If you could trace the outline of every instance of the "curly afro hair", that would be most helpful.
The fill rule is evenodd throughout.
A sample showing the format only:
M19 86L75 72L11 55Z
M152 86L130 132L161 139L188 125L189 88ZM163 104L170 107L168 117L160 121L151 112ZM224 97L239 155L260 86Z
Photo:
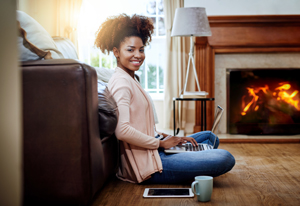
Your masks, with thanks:
M145 46L151 41L151 36L153 32L154 27L151 19L147 17L139 15L134 15L131 17L125 14L119 14L121 15L108 17L105 22L101 25L96 33L96 37L94 45L98 48L104 53L107 51L108 55L110 51L112 51L114 47L119 48L120 44L127 37L134 36L141 37L142 41Z

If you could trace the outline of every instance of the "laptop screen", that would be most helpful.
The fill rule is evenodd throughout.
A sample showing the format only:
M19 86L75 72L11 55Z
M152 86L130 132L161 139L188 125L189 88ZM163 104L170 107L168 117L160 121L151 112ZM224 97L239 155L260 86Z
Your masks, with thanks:
M218 126L222 115L224 110L223 109L222 107L218 105L215 112L215 116L213 124L211 131L212 132L215 134L217 133L215 133L216 131Z

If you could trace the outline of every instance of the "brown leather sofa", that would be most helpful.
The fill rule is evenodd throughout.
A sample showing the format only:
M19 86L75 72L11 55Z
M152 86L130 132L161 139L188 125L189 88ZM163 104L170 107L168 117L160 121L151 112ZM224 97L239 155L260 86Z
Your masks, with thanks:
M91 203L95 195L116 171L118 159L118 141L112 132L103 132L99 118L101 111L99 107L97 85L97 74L93 67L73 59L52 59L21 62L23 98L23 205L87 205ZM115 128L116 123L110 128Z

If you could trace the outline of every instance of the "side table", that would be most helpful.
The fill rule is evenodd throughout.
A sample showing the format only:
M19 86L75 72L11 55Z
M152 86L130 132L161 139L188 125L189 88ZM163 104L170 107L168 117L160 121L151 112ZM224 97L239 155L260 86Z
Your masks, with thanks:
M175 121L176 118L175 113L175 102L178 101L201 101L201 131L203 131L203 127L205 131L206 129L206 102L209 101L213 101L216 99L212 98L179 98L173 97L173 122L174 136L177 136L179 129L176 134L175 129L176 131L175 126L176 128Z

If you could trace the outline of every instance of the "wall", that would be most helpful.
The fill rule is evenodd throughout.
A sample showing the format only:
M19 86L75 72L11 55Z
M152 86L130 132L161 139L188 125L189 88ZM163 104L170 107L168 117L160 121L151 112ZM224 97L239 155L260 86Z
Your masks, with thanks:
M22 193L22 182L21 163L22 165L21 148L22 127L21 118L22 120L21 111L21 87L20 70L18 66L17 35L16 12L16 0L7 0L5 1L1 1L0 6L0 23L1 31L6 31L0 33L0 43L1 47L0 56L0 131L0 160L1 164L0 173L0 205L12 205L14 206L21 205Z
M26 13L33 18L42 25L51 36L56 36L56 24L57 20L56 7L56 0L19 0L18 5L18 10L20 10Z
M290 0L286 1L278 0L250 0L252 1L246 0L184 0L184 7L205 7L206 9L207 15L211 16L218 15L252 15L285 14L300 14L300 0Z

